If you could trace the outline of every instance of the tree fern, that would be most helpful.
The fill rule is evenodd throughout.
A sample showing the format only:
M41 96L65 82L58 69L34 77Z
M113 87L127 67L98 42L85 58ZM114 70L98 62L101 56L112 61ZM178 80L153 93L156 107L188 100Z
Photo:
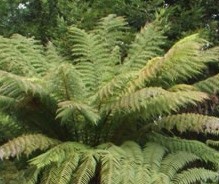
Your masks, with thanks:
M11 130L20 125L25 127L27 131L36 133L21 136L12 140L0 147L0 159L19 156L23 154L30 156L34 152L37 156L32 157L29 163L34 169L32 176L27 178L27 183L93 183L111 184L122 183L175 183L179 181L183 183L190 183L206 181L213 181L218 174L214 170L218 168L219 160L218 151L199 141L187 140L154 134L141 135L142 129L147 128L146 133L152 130L162 132L165 128L169 134L173 129L182 132L192 131L192 132L218 135L218 125L217 118L194 114L176 114L191 106L195 106L209 99L209 93L217 93L217 75L208 79L188 85L187 81L198 76L208 67L208 63L218 61L218 47L212 48L206 48L207 41L203 40L199 34L190 35L178 41L164 54L162 46L165 42L163 32L156 22L146 24L130 45L127 53L123 47L124 37L127 26L124 18L111 15L102 19L94 30L87 31L74 27L69 27L69 40L71 47L73 59L69 60L59 55L51 43L44 47L33 39L27 39L18 35L8 38L0 37L0 110L11 119L6 123ZM113 143L120 143L127 137L139 141L142 145L146 143L144 148L137 143L130 141L126 142L120 146ZM211 171L204 169L206 161L212 164L208 167ZM196 163L202 164L203 168L199 168ZM38 133L46 133L48 137L43 135Z

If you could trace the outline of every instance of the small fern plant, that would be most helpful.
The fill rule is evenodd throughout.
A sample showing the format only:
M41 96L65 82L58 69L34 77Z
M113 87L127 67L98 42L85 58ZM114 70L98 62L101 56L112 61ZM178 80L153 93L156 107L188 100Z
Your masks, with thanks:
M62 184L75 183L81 184L94 183L108 184L127 183L180 183L184 184L218 182L219 153L204 142L193 140L187 140L176 137L176 133L191 132L216 135L219 133L219 118L191 113L178 113L189 107L201 104L208 100L211 94L216 94L219 89L219 74L198 82L188 83L192 79L201 77L202 72L207 69L209 63L217 63L219 56L219 47L205 48L208 42L200 38L199 34L190 35L178 41L166 52L162 49L165 41L158 19L142 28L126 51L123 50L125 42L125 35L128 30L126 21L121 17L110 15L100 20L94 31L87 31L74 27L69 28L69 41L72 46L73 61L60 56L51 42L45 48L32 38L25 38L19 35L15 35L10 38L0 37L0 90L1 126L0 131L8 130L1 139L3 144L0 148L0 159L7 159L24 155L30 159L27 179L26 183L58 183ZM18 137L6 142L14 136Z

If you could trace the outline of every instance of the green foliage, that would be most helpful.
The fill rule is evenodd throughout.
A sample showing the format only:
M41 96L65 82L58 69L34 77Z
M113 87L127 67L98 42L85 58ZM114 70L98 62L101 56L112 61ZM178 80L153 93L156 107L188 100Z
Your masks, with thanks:
M216 118L201 115L187 114L173 115L189 106L195 106L209 99L209 94L196 83L188 86L187 81L197 76L208 67L208 63L218 61L218 48L205 48L208 42L202 39L199 34L193 34L178 41L164 54L162 47L165 39L157 21L146 25L136 37L125 54L122 45L127 24L124 18L110 15L101 20L93 31L88 31L75 27L69 29L69 39L73 60L69 60L60 56L51 42L44 48L32 39L27 39L21 36L15 36L11 38L0 37L0 95L0 106L5 115L21 125L26 127L26 131L36 133L20 136L0 146L0 158L4 159L10 157L20 156L22 153L28 156L36 153L29 163L34 166L33 171L27 179L29 183L56 183L57 179L61 183L119 183L160 183L177 183L180 177L188 178L185 183L190 183L198 181L216 180L219 156L217 151L198 141L191 141L155 134L151 136L140 134L145 126L160 132L164 129L171 130L175 128L181 132L194 131L199 133L217 134L218 123ZM144 144L148 140L155 143L148 143L143 151L136 142L125 142L121 147L113 144L122 142L128 139L137 140ZM208 169L196 167L189 167L190 163L198 160L211 163ZM181 127L183 119L186 119L185 126ZM45 151L39 155L36 150ZM3 104L8 104L6 109ZM176 160L180 156L182 160ZM8 63L11 57L10 66ZM8 126L11 121L7 121ZM105 143L109 141L114 143Z
M36 173L43 172L43 176L40 180L40 183L58 183L63 184L72 182L77 183L88 183L95 177L100 177L100 183L108 184L119 183L132 183L137 181L140 183L159 183L161 180L164 183L178 183L181 177L184 184L202 181L216 181L218 176L218 172L211 171L202 167L194 167L193 164L202 161L202 158L192 153L184 152L181 151L171 152L166 148L156 143L151 142L147 143L143 150L136 142L128 141L121 145L121 147L116 146L111 143L97 146L96 149L88 148L77 143L62 144L56 148L52 148L53 150L49 150L50 153L56 153L52 155L47 152L35 158L30 162L37 167ZM64 160L60 153L65 150L66 156ZM48 159L52 159L52 162L48 162ZM59 154L55 152L59 150Z
M216 117L207 116L199 114L192 114L186 113L184 114L171 115L166 117L165 117L160 120L159 120L154 124L151 125L151 128L156 131L157 130L165 129L169 131L173 130L174 128L180 132L190 132L203 133L207 134L218 135L219 133L218 126L219 122L218 124L219 119Z

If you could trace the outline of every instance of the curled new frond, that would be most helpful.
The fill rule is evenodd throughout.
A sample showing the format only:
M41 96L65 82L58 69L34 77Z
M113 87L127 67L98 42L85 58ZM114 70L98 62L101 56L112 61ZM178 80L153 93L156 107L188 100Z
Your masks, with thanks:
M52 147L60 143L60 142L54 139L49 138L41 134L31 134L29 135L24 135L16 138L8 142L1 146L0 147L0 158L2 159L6 158L7 159L10 157L20 156L22 154L29 155L36 150L45 150L50 147Z
M209 116L198 114L187 113L183 114L171 115L163 118L157 121L156 122L155 124L151 125L151 128L154 130L158 130L165 129L170 131L174 129L175 128L180 132L193 132L211 134L218 135L219 133L219 119L216 117Z

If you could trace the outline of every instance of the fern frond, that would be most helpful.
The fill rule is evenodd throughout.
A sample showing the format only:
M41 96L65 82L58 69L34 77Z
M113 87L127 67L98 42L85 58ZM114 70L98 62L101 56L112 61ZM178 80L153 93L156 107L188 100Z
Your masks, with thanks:
M59 55L57 51L55 46L54 46L52 42L48 42L46 46L46 50L44 54L46 59L48 63L52 67L53 65L66 63L68 61L64 60L64 58Z
M40 134L31 134L29 135L24 135L16 138L12 140L1 146L0 147L0 157L1 159L18 156L22 154L24 154L28 156L30 154L34 151L39 149L40 150L44 150L50 147L52 147L60 143L58 140L52 139Z
M71 155L59 166L58 171L58 175L56 175L56 183L63 184L68 184L70 182L73 175L73 174L78 166L79 161L79 157L76 155Z
M69 154L78 158L78 153L81 152L86 151L87 149L87 147L85 145L74 142L67 142L58 145L46 152L30 160L30 164L35 166L39 169L40 169L53 163L55 163L59 165L61 163L66 159L68 158Z
M142 163L143 161L143 156L141 147L136 143L132 141L127 141L121 145L121 148L125 151L126 155L126 158L127 156L130 160L131 159L137 163Z
M196 155L205 161L209 161L216 165L218 168L219 164L219 153L215 150L209 147L205 144L198 141L192 140L179 139L179 138L166 137L156 133L151 134L153 135L148 136L149 141L153 141L160 144L164 146L172 152L180 151L184 151L195 154Z
M106 80L106 78L110 78L113 77L114 71L115 70L111 67L115 64L112 60L113 56L111 56L111 52L108 47L107 43L97 34L89 33L87 33L83 30L73 27L70 29L71 35L71 39L73 43L72 53L75 58L75 62L77 63L76 67L78 70L82 75L82 79L89 90L90 91L96 91L101 82Z
M219 134L219 118L216 117L203 115L199 114L186 113L184 114L171 115L163 118L155 122L157 123L152 125L151 126L153 130L158 130L165 129L170 131L175 128L180 132L186 132L191 131L189 132L205 133L217 135Z
M123 40L124 38L124 30L128 28L126 27L128 23L127 22L123 17L119 17L114 14L111 14L101 19L98 24L93 31L94 32L100 36L110 47L113 47L118 44L118 42Z
M215 140L210 140L209 138L206 142L207 145L215 147L219 147L219 141Z
M146 119L160 115L165 114L169 114L173 111L177 111L180 107L184 107L189 104L194 104L194 106L197 102L201 102L209 97L206 95L208 94L196 91L189 91L171 92L161 89L163 88L154 87L150 87L148 88L144 88L140 90L130 94L123 96L118 100L117 99L106 104L104 108L107 111L113 110L114 111L126 113L132 112L136 112L144 118Z
M172 153L166 156L162 161L160 169L160 172L164 173L166 175L172 180L175 175L177 172L188 164L195 161L199 160L201 159L197 156L191 153L185 152L178 152L176 153Z
M219 74L216 75L208 78L206 80L200 81L194 84L194 87L198 88L200 90L211 94L215 94L218 93L219 89Z
M179 84L175 85L168 89L168 91L172 92L183 91L197 91L197 90L194 86L186 84Z
M20 125L18 121L16 119L9 116L3 113L0 113L0 143L3 140L8 140L14 138L12 137L16 137L24 133L25 131L24 127Z
M136 143L132 141L127 141L121 145L121 148L125 151L126 157L126 158L121 161L122 168L120 172L122 176L121 175L122 181L120 182L124 183L127 183L134 184L136 181L137 170L140 168L143 162L143 155L141 147Z
M173 182L175 184L191 184L200 181L204 182L208 182L209 180L214 182L218 181L218 173L213 171L202 168L192 168L194 169L189 169L178 174L174 177Z
M156 78L157 74L159 71L162 65L162 62L163 58L161 57L155 57L148 61L145 66L136 73L136 77L132 80L126 90L126 91L130 93L136 91L134 90L139 89L146 86L150 81Z
M46 96L47 93L44 87L43 86L43 81L37 78L30 78L22 77L15 75L11 73L5 72L0 70L0 93L1 95L9 97L14 98L17 100L23 99L25 95L29 95L33 96L37 95L42 98Z
M107 60L106 55L107 57L108 50L106 49L106 45L102 42L98 35L89 33L86 33L85 31L75 27L71 27L69 30L71 35L71 38L74 43L72 50L73 57L74 56L79 58L74 61L82 62L86 62L87 61L93 63L102 63Z
M82 115L90 122L93 124L97 124L97 123L100 118L100 117L96 109L84 103L73 101L63 101L65 102L61 102L58 104L59 108L57 112L58 113L56 117L57 118L61 118L64 123L66 119L71 119L72 116L73 118L73 114L77 111Z
M11 107L15 106L15 105L18 101L13 98L1 95L0 96L0 108L3 110L7 109Z
M111 103L107 104L105 108L108 110L113 110L111 109L120 110L126 110L131 111L140 110L140 108L144 105L143 102L148 99L153 98L161 94L165 94L166 91L161 88L157 87L152 87L148 88L144 88L134 93L127 94L126 96L122 96L119 100L112 101Z
M80 184L85 184L89 183L90 180L94 177L96 169L97 162L94 157L94 151L90 150L81 156L82 158L81 163L78 169L74 174L74 176L73 183Z
M119 173L121 169L121 167L119 159L114 155L110 153L105 153L107 154L102 154L100 157L101 170L100 172L101 176L100 181L101 179L101 184L119 184L121 180Z
M121 91L125 88L129 80L130 81L133 77L133 73L131 72L127 73L122 73L118 75L115 75L110 81L104 82L100 85L95 95L95 100L103 102L108 100L113 97L115 97L121 95Z
M49 66L43 54L43 47L37 41L32 38L26 38L20 35L16 34L17 35L14 35L10 38L6 38L0 37L0 69L3 70L24 76L32 77L34 75L43 75L49 68Z
M28 169L25 173L26 184L36 184L38 182L38 178L40 174L40 170L39 170L34 167L32 167Z
M132 43L128 52L128 56L125 60L125 67L128 67L132 69L132 71L138 71L138 70L143 68L147 62L149 60L155 57L160 55L162 53L162 49L160 49L160 46L164 44L164 35L163 37L162 32L157 26L156 28L155 23L149 23L144 26L141 30L141 32L137 34L135 39L133 43Z
M56 179L58 167L56 164L53 164L49 166L44 169L43 175L41 179L40 184L56 184L57 182L57 177Z
M58 100L56 101L72 100L70 99L75 98L79 99L85 96L86 94L85 86L84 86L83 82L80 77L81 77L81 74L77 71L73 65L68 63L63 63L65 64L60 64L56 65L50 70L45 78L45 79L49 85L50 92L51 92L53 96Z
M206 42L206 41L200 38L198 34L194 34L184 38L179 41L165 54L164 59L162 70L160 77L160 79L165 81L165 82L169 84L173 81L177 82L184 81L199 74L203 69L207 67L206 63L209 59L209 57L217 57L216 55L212 56L211 55L210 53L206 52L202 49Z
M147 143L145 146L144 151L143 149L144 159L144 163L148 168L149 166L149 170L158 171L160 167L161 162L167 150L166 148L158 144L154 143Z
M148 165L138 165L135 169L135 174L136 172L135 177L135 183L141 184L150 183L151 181L150 169Z

